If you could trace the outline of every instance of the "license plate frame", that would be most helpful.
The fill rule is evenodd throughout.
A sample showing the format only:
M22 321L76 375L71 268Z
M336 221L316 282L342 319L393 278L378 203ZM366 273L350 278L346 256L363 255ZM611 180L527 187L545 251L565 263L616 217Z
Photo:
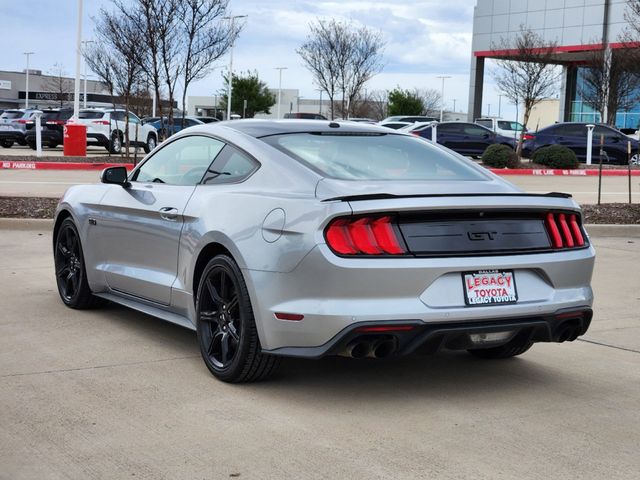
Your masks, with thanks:
M491 306L504 305L511 305L517 303L518 299L518 293L516 283L515 272L510 269L491 269L487 270L482 270L461 272L465 305L469 307Z

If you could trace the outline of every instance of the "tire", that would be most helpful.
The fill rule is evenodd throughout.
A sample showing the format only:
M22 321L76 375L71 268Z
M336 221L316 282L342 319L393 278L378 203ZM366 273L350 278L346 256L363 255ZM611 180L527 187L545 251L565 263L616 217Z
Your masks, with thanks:
M109 152L113 154L120 154L122 151L122 135L118 132L112 132L111 139L107 147L106 147Z
M207 264L199 282L196 299L197 327L197 335L202 357L207 367L214 376L220 380L231 383L251 382L265 379L274 372L280 362L280 357L262 354L248 291L240 270L235 262L228 255L217 255Z
M640 154L637 153L632 155L629 161L629 164L634 165L640 165Z
M37 147L36 143L27 142L28 146L33 150L36 150L37 148Z
M145 153L149 153L156 147L157 143L156 137L154 135L150 134L149 134L147 138L147 140L143 147Z
M469 349L468 352L473 355L485 359L501 359L508 358L520 355L530 349L533 344L529 342L524 344L519 342L516 343L510 342L501 346L489 348L475 349Z
M1 140L0 142L0 146L3 148L10 148L13 146L14 142L13 140Z
M95 307L102 303L101 299L93 295L88 284L82 247L76 226L71 218L65 218L58 230L54 246L54 259L56 280L60 297L66 306L76 309L86 309Z
M26 146L26 141L23 139L18 139L17 141L18 145L22 146Z

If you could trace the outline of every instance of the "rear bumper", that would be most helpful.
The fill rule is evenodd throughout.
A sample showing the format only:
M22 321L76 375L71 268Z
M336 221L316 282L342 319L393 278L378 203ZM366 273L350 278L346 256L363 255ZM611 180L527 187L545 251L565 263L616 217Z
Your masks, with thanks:
M491 319L453 323L434 323L428 324L415 320L387 323L386 327L393 329L394 324L405 328L397 331L373 332L362 331L369 327L379 327L381 322L364 322L352 325L346 328L325 344L317 347L286 347L269 351L268 353L286 356L317 358L332 355L340 355L349 350L349 346L361 343L373 345L388 341L392 346L391 355L408 355L413 353L434 354L441 350L463 350L498 346L512 341L520 343L555 342L573 341L579 336L584 335L589 328L593 313L591 309L585 308L566 310L550 315L536 316L513 319ZM498 341L485 341L480 344L472 336L493 333L508 333L506 337Z

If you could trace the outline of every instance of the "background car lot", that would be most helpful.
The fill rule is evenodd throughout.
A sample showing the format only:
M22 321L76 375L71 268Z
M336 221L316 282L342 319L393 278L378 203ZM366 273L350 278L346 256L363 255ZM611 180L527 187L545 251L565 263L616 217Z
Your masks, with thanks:
M17 229L15 223L3 221L0 244L6 255L1 257L3 302L0 344L0 464L6 478L194 478L302 478L528 478L637 479L640 420L637 403L640 393L640 329L636 321L639 282L633 268L640 260L636 238L596 238L598 253L594 283L596 298L594 323L585 340L563 345L537 344L526 356L506 362L479 362L464 354L373 362L334 358L316 362L297 360L286 362L282 373L271 382L239 387L212 381L200 358L194 333L117 306L90 313L69 311L58 301L52 273L50 228Z

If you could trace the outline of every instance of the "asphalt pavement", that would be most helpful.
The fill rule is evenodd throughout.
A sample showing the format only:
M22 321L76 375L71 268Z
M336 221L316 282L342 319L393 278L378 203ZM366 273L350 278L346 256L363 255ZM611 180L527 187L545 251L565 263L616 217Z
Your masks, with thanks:
M227 385L213 379L200 358L194 333L115 305L95 311L74 311L63 306L57 295L53 272L49 224L0 221L0 290L0 479L78 479L130 478L143 479L357 479L636 479L640 477L640 330L639 238L596 238L595 314L591 329L583 340L562 344L538 344L520 358L485 362L463 353L385 360L333 358L320 361L287 360L273 381L246 385Z
M49 170L0 170L0 196L33 196L60 197L66 189L75 184L97 182L99 177L99 171L67 170L63 171ZM504 176L504 178L526 191L533 193L546 193L552 191L571 193L579 203L597 203L598 178L590 176L533 176L529 175L515 176ZM628 198L628 179L624 177L607 176L602 178L602 202L626 202ZM632 177L632 199L634 203L640 203L640 177Z

